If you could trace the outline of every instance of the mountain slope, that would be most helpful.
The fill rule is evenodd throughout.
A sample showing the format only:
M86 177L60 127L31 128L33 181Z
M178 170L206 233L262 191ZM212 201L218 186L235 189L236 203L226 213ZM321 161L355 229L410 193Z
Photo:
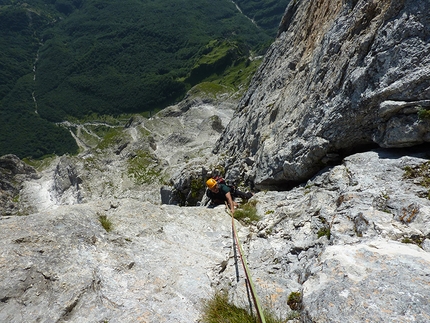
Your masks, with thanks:
M0 97L1 111L0 154L14 153L22 157L29 155L37 157L50 152L63 153L67 151L74 153L77 148L65 129L57 129L43 121L59 122L70 116L81 118L92 113L107 114L138 113L157 110L180 99L190 87L208 77L218 79L230 68L242 65L237 71L246 68L250 50L259 51L272 40L273 31L255 26L230 0L204 1L174 1L170 0L150 1L129 0L120 2L92 0L86 1L51 1L39 0L26 5L10 1L2 1L0 8L2 47L7 49L2 55L4 69L0 69ZM233 49L224 53L229 58L220 57L216 68L210 68L197 79L188 77L201 57L208 54L208 44L214 40L220 40L221 47L226 41ZM42 140L28 141L26 136L34 127L46 129L48 135ZM50 132L60 133L62 139L48 137ZM280 21L283 10L270 15Z

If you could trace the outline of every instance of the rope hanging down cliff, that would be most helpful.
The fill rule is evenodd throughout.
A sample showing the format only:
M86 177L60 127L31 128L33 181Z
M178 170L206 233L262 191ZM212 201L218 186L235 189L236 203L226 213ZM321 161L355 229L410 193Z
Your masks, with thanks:
M260 323L266 323L264 315L257 295L255 289L249 270L246 259L243 252L243 249L238 236L234 221L234 217L231 213L227 207L226 211L231 217L232 221L233 245L233 249L236 245L242 263L246 278L245 280L247 288L249 288L257 315ZM236 254L236 249L234 249L235 254Z

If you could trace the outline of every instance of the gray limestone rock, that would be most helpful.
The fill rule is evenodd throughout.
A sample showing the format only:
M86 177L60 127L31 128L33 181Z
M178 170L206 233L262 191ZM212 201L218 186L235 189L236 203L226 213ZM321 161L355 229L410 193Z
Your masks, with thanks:
M237 112L219 140L215 152L220 154L227 153L235 159L228 167L229 172L243 171L260 188L286 188L288 184L306 180L320 170L333 154L344 154L378 145L382 147L408 147L429 141L429 119L421 117L430 107L430 45L429 41L430 27L429 15L430 4L427 0L377 1L306 1L290 1L281 25L278 37L268 51L260 68L254 77L248 91L241 100ZM249 170L244 169L243 162L246 158L252 158L256 161Z
M41 194L52 187L57 160L52 168L48 168L24 185L28 204L35 203L36 212L20 217L0 216L0 322L135 322L141 320L152 322L199 322L203 303L218 290L225 290L236 305L248 308L244 271L240 265L237 279L231 232L231 219L222 206L216 208L158 205L145 201L145 197L94 197L79 204L55 204L50 195ZM429 174L421 172L412 176L407 169L420 169L429 162L429 152L394 151L381 149L349 156L339 165L325 169L306 183L287 191L259 192L253 196L261 220L246 226L236 223L257 293L263 306L283 318L301 315L301 322L426 322L430 314L428 300L429 268L430 206L428 188L421 185ZM297 313L292 311L287 304L291 292L300 292L302 302ZM102 218L110 221L112 228L108 233L101 225ZM94 186L100 179L88 177Z
M31 179L37 179L39 176L34 168L26 164L14 155L6 155L1 157L0 158L0 216L9 215L21 215L27 212L20 207L20 201L22 198L20 194L25 182Z
M183 208L172 206L158 206L131 200L121 200L118 206L105 212L100 211L106 207L100 203L90 203L71 206L61 206L54 210L22 217L8 217L0 220L0 246L1 251L0 274L0 321L13 323L32 322L196 322L200 316L202 301L212 296L212 277L220 270L222 263L228 259L231 249L230 218L223 209ZM106 233L99 221L99 216L106 216L112 224L112 230Z
M302 300L301 311L302 322L324 323L333 322L351 323L364 322L427 322L430 316L428 267L430 263L427 238L430 233L430 200L420 194L422 187L416 179L405 176L405 168L428 163L428 151L407 155L402 151L376 150L350 156L340 165L324 170L306 183L287 192L259 192L252 198L257 200L258 213L263 217L258 224L250 228L251 233L245 240L244 244L260 297L266 302L282 317L287 317L290 313L286 303L291 292L299 292ZM238 302L245 291L239 283L231 292ZM233 263L229 262L225 275L234 276Z
M306 281L303 286L303 306L305 310L303 322L333 323L356 322L427 322L430 317L429 289L430 277L426 272L430 264L430 254L415 246L406 245L402 243L378 239L356 244L349 246L329 246L320 256L319 270Z
M71 158L64 156L60 158L54 173L54 183L53 192L57 197L58 200L61 200L63 195L66 191L70 190L70 195L76 196L76 202L70 204L80 203L80 195L79 197L80 184L82 184L82 180L79 176L77 172L76 166Z

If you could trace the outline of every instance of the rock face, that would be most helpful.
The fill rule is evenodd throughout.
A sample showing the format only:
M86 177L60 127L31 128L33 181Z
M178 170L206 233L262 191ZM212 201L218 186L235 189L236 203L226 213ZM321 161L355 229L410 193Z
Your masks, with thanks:
M34 168L24 163L16 155L7 155L0 157L0 215L18 215L26 212L19 208L20 192L25 182L30 179L35 179L39 176Z
M245 171L245 179L249 178L260 188L283 188L285 184L306 180L326 164L342 155L374 146L387 147L407 147L430 141L429 120L425 116L430 107L430 23L429 16L430 4L427 0L376 1L361 0L347 1L335 0L307 1L291 1L281 23L278 37L267 53L247 92L241 101L237 112L218 142L215 152L220 153L228 152L235 157L227 169L234 174ZM253 166L248 170L243 163L246 158L254 160Z
M428 161L428 151L419 158L384 150L378 150L349 156L342 164L322 172L303 185L288 192L262 192L255 195L259 212L263 218L255 227L251 227L251 236L247 239L246 247L260 296L286 318L287 297L293 291L301 292L302 299L302 322L317 323L398 322L427 322L430 317L429 289L430 277L426 268L430 263L430 250L427 245L430 240L430 200L422 194L428 192L428 188L421 186L422 178L405 176L405 169L420 167ZM233 276L233 263L226 272ZM237 288L239 298L245 291Z
M228 259L232 240L228 234L230 229L230 218L223 209L183 208L172 206L158 206L129 199L121 201L116 208L111 208L108 203L99 202L70 206L61 206L53 210L22 217L2 217L0 221L1 268L0 281L0 322L20 323L29 322L197 322L201 312L202 300L212 297L211 278L217 274ZM106 216L112 223L112 232L105 232L99 221L99 215Z
M430 204L428 188L423 185L430 176L428 169L430 151L422 152L377 150L350 156L340 165L326 169L306 183L287 192L266 191L255 194L260 221L246 226L236 223L261 304L281 317L302 317L291 322L327 323L388 322L428 322L430 315L429 293L430 239ZM231 220L222 207L215 208L157 205L144 201L144 196L140 199L127 197L95 199L72 205L57 205L26 216L0 216L0 322L200 322L203 301L210 298L216 290L224 289L238 306L248 308L243 270L239 266L239 279L237 283L231 232ZM300 292L301 304L295 313L286 305L291 292ZM99 221L104 217L111 222L111 231L107 232Z

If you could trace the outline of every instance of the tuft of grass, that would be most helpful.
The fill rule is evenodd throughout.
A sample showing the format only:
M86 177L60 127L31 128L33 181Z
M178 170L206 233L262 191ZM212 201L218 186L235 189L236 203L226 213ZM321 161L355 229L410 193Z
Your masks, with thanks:
M331 236L330 228L328 227L324 227L320 229L317 234L318 234L318 238L323 237L321 236L326 236L329 241Z
M216 292L214 296L211 299L204 301L203 306L201 321L203 323L258 323L259 321L256 316L250 314L248 311L233 304L228 299L228 294L224 292ZM276 318L273 314L266 310L263 310L266 323L283 323L289 320L297 318L300 316L296 311L286 319L282 319Z
M416 107L419 109L417 115L418 113L418 117L420 120L429 119L430 119L430 110L425 109L420 106Z
M244 309L240 308L229 302L227 293L221 292L217 292L212 298L204 302L203 308L202 323L217 323L221 322L238 323L256 323L255 318L251 315Z
M105 232L110 232L112 229L112 222L108 219L106 215L99 215L99 221L104 229L107 231Z
M254 221L258 221L261 219L260 218L257 214L256 203L257 205L257 200L252 200L248 202L239 206L239 207L236 211L235 209L234 217L235 219L244 221L245 223L249 223Z
M403 168L404 172L403 177L403 179L417 179L419 184L420 185L424 187L429 188L430 186L430 162L425 162L417 166L407 166Z
M407 244L412 244L414 243L410 238L406 237L404 238L403 238L401 242Z
M302 306L302 297L300 292L291 292L289 296L287 302L287 306L288 304L290 308L295 311L300 310Z
M404 237L401 241L402 243L409 244L415 244L421 248L422 248L422 244L424 241L425 240L430 238L430 234L426 235L428 236L416 235L412 235L409 237Z
M198 96L201 95L207 96L215 99L220 95L225 93L229 93L234 91L234 89L230 87L213 82L203 82L194 86L189 92L190 95Z

